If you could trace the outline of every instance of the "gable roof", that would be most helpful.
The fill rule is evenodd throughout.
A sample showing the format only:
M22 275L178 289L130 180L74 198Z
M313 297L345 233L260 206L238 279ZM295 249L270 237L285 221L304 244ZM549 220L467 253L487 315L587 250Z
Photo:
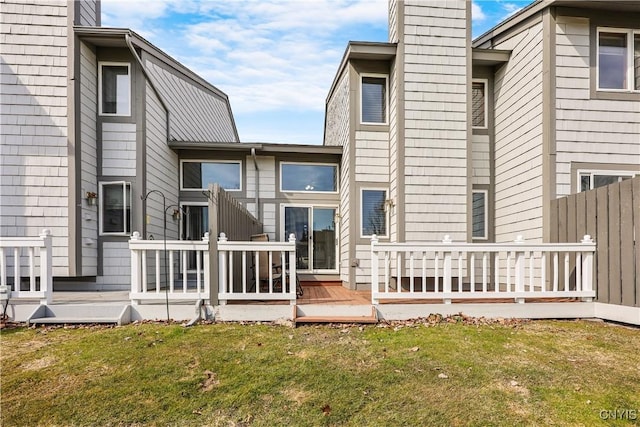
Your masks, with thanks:
M74 30L80 39L97 46L105 46L129 48L143 70L143 72L168 113L168 141L198 142L204 145L208 143L238 143L239 139L229 100L226 94L150 43L132 30L116 28L75 26Z

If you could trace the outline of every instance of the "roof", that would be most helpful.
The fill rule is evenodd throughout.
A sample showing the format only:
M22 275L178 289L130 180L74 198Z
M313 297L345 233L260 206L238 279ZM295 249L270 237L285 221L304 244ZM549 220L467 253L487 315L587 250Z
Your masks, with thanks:
M478 47L497 36L509 30L550 6L586 9L592 9L602 11L635 12L640 12L640 0L626 0L622 1L604 0L536 0L515 14L498 24L480 36L473 40L472 47Z
M253 149L258 154L275 154L279 153L294 154L315 154L330 155L338 157L342 155L342 146L336 146L313 145L293 144L263 143L248 143L230 144L226 143L208 144L204 145L197 142L175 142L168 143L170 147L177 150L181 149L186 150L208 150L206 151L243 152L250 153Z
M128 42L141 52L140 64L146 77L161 99L162 103L168 111L169 123L167 136L169 141L199 142L200 144L219 143L238 143L239 139L228 96L223 92L130 29L75 26L74 30L80 39L97 46L129 47Z

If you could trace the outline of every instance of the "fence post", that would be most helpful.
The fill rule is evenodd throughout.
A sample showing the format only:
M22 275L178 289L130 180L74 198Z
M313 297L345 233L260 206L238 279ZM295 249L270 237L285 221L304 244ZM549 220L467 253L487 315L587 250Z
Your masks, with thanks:
M220 250L218 247L219 267L219 271L218 290L222 297L218 302L222 305L226 305L227 300L225 295L223 295L227 293L227 262L226 258L227 250ZM218 238L218 243L226 243L227 239L226 235L223 231Z
M378 238L374 233L371 237L371 284L372 300L372 304L374 305L378 304L378 300L375 296L375 293L379 292L379 265L378 252L376 246L378 243Z
M210 280L210 251L209 232L205 232L204 236L201 240L208 245L203 251L203 285L202 289L205 293L205 287L210 286L211 281ZM199 294L199 298L201 297Z
M293 251L289 251L289 267L290 271L289 276L289 287L290 293L294 294L294 298L290 299L290 305L295 305L296 303L295 295L297 282L296 277L296 252L295 245L296 239L295 234L291 233L288 240L294 247Z
M593 291L593 260L594 252L591 250L587 251L583 251L582 256L582 291ZM585 245L592 245L594 242L590 235L584 235L581 243ZM583 297L582 300L586 302L594 301L592 297Z
M131 260L131 292L132 296L141 292L141 285L142 281L141 274L141 263L140 250L135 248L131 248L131 241L136 241L141 240L140 233L136 231L132 235L130 240ZM139 303L139 299L131 298L132 304L136 305Z
M515 254L516 259L515 262L515 291L519 293L520 292L524 292L525 268L525 255L524 251L519 249ZM518 245L524 244L524 240L522 235L518 235L513 243L520 244ZM518 303L524 303L525 299L521 297L516 297L515 300Z
M52 238L50 229L43 229L39 236L42 239L43 245L40 250L40 289L44 294L44 298L41 302L41 304L48 304L52 302Z
M451 293L452 289L452 273L451 269L452 263L452 253L451 248L447 248L445 247L443 251L444 260L443 265L443 292L446 294ZM442 242L444 245L448 245L452 244L452 240L451 240L449 235L445 235ZM451 304L452 301L450 296L444 298L444 304Z

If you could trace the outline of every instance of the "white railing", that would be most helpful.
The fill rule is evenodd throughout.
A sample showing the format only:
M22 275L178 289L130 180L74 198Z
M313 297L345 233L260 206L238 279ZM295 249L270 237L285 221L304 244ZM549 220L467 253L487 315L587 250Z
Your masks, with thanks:
M209 249L209 236L207 232L201 241L188 241L182 240L172 241L154 240L141 240L139 232L134 232L129 242L129 247L131 251L131 288L130 299L135 305L142 300L163 300L168 297L171 301L208 299L210 294ZM165 272L164 263L166 258L168 264ZM195 262L195 266L189 266L190 262ZM167 253L165 258L165 248Z
M580 298L590 302L595 296L593 285L593 258L596 246L590 236L585 235L581 243L528 244L519 236L513 243L489 244L453 243L447 235L441 243L380 243L376 236L372 237L371 258L372 304L378 304L381 299L407 300L412 299L440 299L448 305L453 299L474 300L480 299L513 298L516 302L524 303L526 298Z
M8 277L13 277L13 289L9 298L18 299L40 299L43 304L50 303L52 295L52 238L50 229L44 229L38 237L0 237L0 285L9 287ZM28 277L28 290L22 291L20 286L23 277ZM7 270L11 265L13 272L12 276L7 276ZM39 274L35 274L37 269L36 260L39 256ZM25 265L21 264L26 261ZM37 279L39 276L39 284Z
M218 298L222 306L231 300L289 300L291 305L295 305L296 299L296 255L295 236L291 233L288 242L228 241L225 234L221 232L218 242L219 266L219 293ZM260 257L267 257L268 263L263 259L262 266L277 266L277 268L268 268L268 272L260 272Z

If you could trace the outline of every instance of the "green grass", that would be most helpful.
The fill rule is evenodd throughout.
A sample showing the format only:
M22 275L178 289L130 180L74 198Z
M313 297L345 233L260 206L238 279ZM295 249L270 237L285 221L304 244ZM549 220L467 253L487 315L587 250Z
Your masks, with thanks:
M121 426L128 425L254 425L259 426L374 425L627 425L640 422L640 330L603 323L579 321L535 321L512 325L447 323L425 326L419 322L402 326L332 327L308 326L295 329L265 325L214 324L187 328L177 325L144 324L113 328L18 328L1 331L1 426L75 425ZM601 420L600 410L629 410L623 420Z

